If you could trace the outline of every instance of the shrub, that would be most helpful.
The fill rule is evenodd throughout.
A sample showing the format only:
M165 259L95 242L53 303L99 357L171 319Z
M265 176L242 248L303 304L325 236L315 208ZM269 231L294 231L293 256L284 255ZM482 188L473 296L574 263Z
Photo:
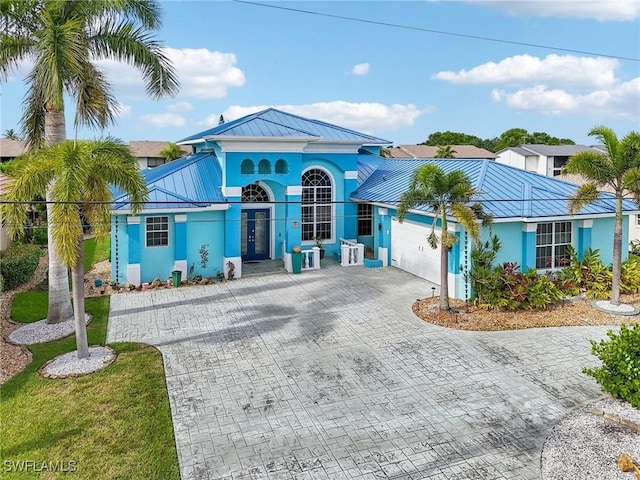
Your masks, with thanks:
M0 273L3 278L3 289L11 290L28 281L32 276L37 268L42 251L37 245L25 244L21 245L17 244L10 247L10 248L0 253Z
M472 302L482 308L499 308L507 310L545 308L559 303L564 294L547 275L539 275L534 269L522 273L518 264L507 262L494 267L491 266L500 247L500 243L497 237L493 236L488 242L481 244L472 251L471 256L472 268L469 276L473 292Z
M590 249L585 250L582 260L579 259L575 250L570 246L566 248L569 258L569 265L556 273L557 279L557 284L569 294L576 295L581 292L585 292L586 298L595 299L609 299L612 287L612 275L611 268L603 264L600 258L598 249Z
M621 293L637 293L640 289L640 259L636 256L630 256L621 266Z
M583 373L591 376L602 385L602 389L615 397L629 401L634 408L640 409L640 325L636 323L629 326L621 325L619 335L610 330L606 333L610 340L602 340L598 343L591 339L591 353L600 359L602 366L594 369L584 368Z

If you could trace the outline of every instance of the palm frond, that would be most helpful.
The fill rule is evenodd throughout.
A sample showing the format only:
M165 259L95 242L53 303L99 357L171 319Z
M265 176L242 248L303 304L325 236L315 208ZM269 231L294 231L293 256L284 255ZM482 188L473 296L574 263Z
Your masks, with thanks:
M600 186L609 184L616 176L612 162L608 157L600 152L594 151L583 151L571 156L564 168L563 171L567 173L581 175L590 181L595 183Z
M596 138L604 146L607 151L608 156L615 165L618 157L618 146L619 142L616 134L611 128L601 125L592 128L587 134Z
M586 205L595 202L599 198L601 194L598 190L596 184L592 183L588 183L579 187L568 199L568 206L569 210L572 215L576 213Z
M458 223L460 223L465 229L474 242L478 242L480 238L480 226L477 218L473 210L469 207L461 203L455 203L450 206L452 214Z
M161 44L143 28L137 28L130 22L124 21L118 24L105 22L99 31L89 39L91 52L98 58L112 58L132 65L141 71L143 79L145 80L147 93L153 98L157 99L166 96L174 96L179 91L179 82L175 71L170 61L164 52Z
M45 107L46 98L42 89L36 80L30 75L27 81L31 86L27 93L23 102L23 115L20 122L20 129L23 136L26 140L30 149L36 149L44 146L45 136Z
M117 100L110 94L111 87L102 72L89 62L84 62L82 74L78 76L73 83L77 93L76 113L74 124L77 128L80 125L100 128L101 129L114 122L117 105Z

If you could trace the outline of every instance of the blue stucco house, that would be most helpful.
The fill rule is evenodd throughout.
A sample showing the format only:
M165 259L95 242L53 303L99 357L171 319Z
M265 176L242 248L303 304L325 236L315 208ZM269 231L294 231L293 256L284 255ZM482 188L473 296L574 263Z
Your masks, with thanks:
M574 246L579 253L590 247L600 249L603 262L611 263L615 200L610 196L584 208L578 215L569 216L565 200L577 187L572 184L484 159L382 159L379 149L392 142L334 125L272 109L268 109L191 136L177 143L192 147L192 155L143 172L149 191L149 200L141 214L132 217L127 197L115 191L111 240L112 278L124 285L168 279L174 270L208 277L233 266L236 279L242 276L242 262L280 259L291 272L291 250L298 244L305 252L305 269L321 267L315 239L321 236L328 255L340 259L343 265L362 264L363 249L368 246L383 266L395 266L438 284L439 280L439 253L426 243L433 217L420 207L410 213L401 224L396 218L396 199L407 189L414 169L427 162L435 162L445 170L462 169L482 193L478 199L495 220L491 230L501 238L503 246L498 261L516 262L525 268L545 269L558 267L568 244ZM470 293L462 272L468 267L471 244L462 227L451 220L449 227L459 238L449 257L449 292L455 298L467 298ZM625 224L636 208L633 203L625 203ZM204 244L207 251L207 266L202 268L200 250Z

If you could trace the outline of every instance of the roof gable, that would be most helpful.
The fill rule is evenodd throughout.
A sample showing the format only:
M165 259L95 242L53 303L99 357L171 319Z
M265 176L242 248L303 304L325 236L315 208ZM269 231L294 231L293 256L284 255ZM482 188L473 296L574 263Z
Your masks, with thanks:
M419 145L400 145L387 149L391 157L396 158L435 158L440 147L421 144ZM473 145L450 145L451 149L454 153L453 158L488 159L495 159L497 155L485 149L477 147Z
M179 159L142 172L149 194L149 200L143 209L184 208L202 207L216 203L225 202L221 191L222 179L222 173L217 158L211 152L203 152ZM115 210L130 209L129 198L120 191L114 190Z
M225 137L264 137L281 138L285 137L309 139L320 141L341 141L365 144L384 145L392 143L389 141L317 120L305 118L275 109L270 108L218 126L190 136L179 141L178 143L188 143L202 140L206 138Z

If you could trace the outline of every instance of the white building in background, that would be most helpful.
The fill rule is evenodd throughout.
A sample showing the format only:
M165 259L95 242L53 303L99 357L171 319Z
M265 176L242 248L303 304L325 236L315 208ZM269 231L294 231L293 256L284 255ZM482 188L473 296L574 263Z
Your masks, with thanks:
M584 179L576 175L562 175L562 169L568 161L570 157L580 152L593 150L607 154L605 147L601 145L590 146L582 145L554 145L532 144L524 144L516 147L508 147L497 152L496 162L508 165L547 176L557 177L562 180L579 185L584 184ZM629 241L640 240L640 214L630 216L629 227Z

